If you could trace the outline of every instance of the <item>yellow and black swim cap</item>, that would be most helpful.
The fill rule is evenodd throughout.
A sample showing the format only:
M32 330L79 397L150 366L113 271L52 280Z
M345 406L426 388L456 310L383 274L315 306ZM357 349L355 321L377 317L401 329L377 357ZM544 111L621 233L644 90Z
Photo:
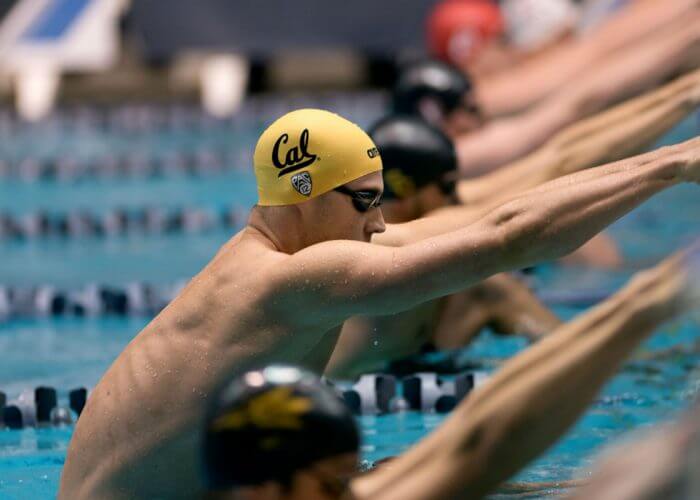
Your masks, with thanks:
M368 174L382 169L382 162L376 147L368 135L357 125L331 112L315 109L301 109L287 114L278 119L263 132L257 144L254 155L254 169L257 180L259 199L258 204L263 206L286 205L299 203L320 195Z
M350 410L340 398L314 374L292 366L272 365L261 369L249 370L232 380L221 392L215 401L206 423L203 454L205 478L210 491L219 491L249 485L256 485L268 481L287 483L296 472L323 459L358 451L360 443L359 433Z

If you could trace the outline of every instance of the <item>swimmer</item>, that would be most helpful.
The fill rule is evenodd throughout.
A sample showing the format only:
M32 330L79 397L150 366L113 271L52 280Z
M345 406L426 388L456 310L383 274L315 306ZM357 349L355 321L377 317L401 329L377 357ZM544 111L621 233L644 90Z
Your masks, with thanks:
M556 330L551 336L505 363L495 376L463 400L441 426L403 454L365 474L358 474L359 437L350 414L334 393L311 374L285 365L245 371L231 380L215 398L213 408L205 422L202 458L209 499L387 499L417 500L459 498L481 498L498 487L556 442L575 422L632 351L660 325L698 306L699 295L693 291L681 255L674 255L652 269L637 274L626 287L611 298Z
M538 340L561 324L556 316L542 304L522 282L506 274L499 274L454 295L421 304L417 307L388 316L354 317L345 322L339 339L325 373L331 378L350 379L368 372L382 370L387 363L418 354L427 349L455 349L467 345L480 331L489 325L497 334L524 334L531 340ZM451 141L440 131L417 117L394 116L385 118L373 126L369 132L381 155L383 164L384 190L382 210L385 220L390 224L406 222L428 216L431 212L456 204L455 183L457 175L456 156ZM462 212L476 220L478 211L467 208ZM454 223L461 224L456 217Z
M431 238L433 223L425 224L420 220L398 225L385 225L379 205L383 189L381 157L367 134L349 121L326 111L305 109L288 113L269 126L259 138L253 161L260 195L245 227L220 249L211 262L185 286L178 296L133 339L94 388L74 432L62 474L59 499L103 498L191 498L202 493L204 483L195 459L202 442L201 430L210 395L235 370L277 362L297 364L321 374L328 362L344 321L356 315L390 315L465 289L490 276L564 256L653 195L678 184L700 182L700 139L562 178L525 193L460 229Z
M540 147L563 128L654 87L665 80L684 70L688 65L697 66L700 46L700 12L671 27L657 38L604 60L536 106L518 115L491 120L485 111L479 88L457 68L441 61L429 60L408 65L400 74L393 92L393 107L395 112L403 114L419 114L432 124L441 128L454 140L462 175L472 177L492 171L518 159Z

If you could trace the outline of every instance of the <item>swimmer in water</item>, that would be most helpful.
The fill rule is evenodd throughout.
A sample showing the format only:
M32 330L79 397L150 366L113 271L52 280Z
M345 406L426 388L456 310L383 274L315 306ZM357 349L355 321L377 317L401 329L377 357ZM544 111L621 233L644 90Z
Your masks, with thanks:
M655 39L636 48L610 57L532 108L517 115L496 119L490 119L481 100L479 88L463 72L447 63L436 60L426 60L409 65L401 71L393 92L393 111L402 114L419 114L432 124L439 127L454 140L461 172L464 177L472 177L493 171L521 158L546 143L552 136L563 128L654 87L665 80L700 62L700 12L681 22L659 40Z
M631 56L635 50L639 58L648 57L645 52L698 14L697 0L638 0L626 2L622 0L594 0L580 9L573 9L570 0L505 0L498 5L492 0L447 0L437 4L428 16L426 38L432 55L458 67L475 78L479 102L488 117L505 116L521 112L571 86L575 82L627 52ZM574 37L568 36L576 10L580 10L581 33ZM592 27L602 14L609 16L604 22ZM601 5L615 3L614 7Z
M321 374L330 358L344 321L356 315L390 315L465 289L496 274L564 256L656 193L680 183L700 183L700 139L565 177L529 191L458 230L435 236L431 225L416 221L398 225L385 225L379 204L383 190L381 157L369 136L353 123L326 111L306 109L287 113L265 130L258 141L253 160L259 192L258 203L251 211L247 226L226 243L208 265L186 285L179 295L132 340L94 388L77 425L68 450L59 493L59 499L109 498L191 498L202 492L204 484L196 459L203 437L200 431L211 394L234 370L278 362L297 364Z
M551 336L508 361L492 378L462 401L440 427L401 455L363 475L358 473L360 435L351 414L332 391L311 373L284 365L246 371L231 380L215 398L213 408L205 422L202 459L209 500L251 500L416 499L480 498L493 491L556 442L583 413L604 384L638 345L662 324L698 306L700 298L696 277L689 277L684 267L684 254L677 254L651 269L638 274L616 295L557 329Z

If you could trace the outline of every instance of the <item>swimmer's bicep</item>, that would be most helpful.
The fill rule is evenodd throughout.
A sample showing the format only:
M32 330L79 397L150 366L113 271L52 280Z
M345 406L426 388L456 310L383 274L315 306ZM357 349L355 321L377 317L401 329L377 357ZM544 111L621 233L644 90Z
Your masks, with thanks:
M498 250L498 236L486 226L477 226L468 230L443 235L400 247L392 247L349 241L324 242L307 248L289 257L277 277L281 292L289 297L283 301L295 307L313 303L332 315L346 317L357 314L388 314L402 311L419 304L465 288L483 278L501 270L503 261Z
M331 241L310 246L290 256L274 270L269 271L271 287L280 298L281 303L293 311L299 311L312 306L331 319L344 320L355 314L378 314L384 312L388 304L392 299L392 290L400 280L402 272L392 265L395 248L353 241Z

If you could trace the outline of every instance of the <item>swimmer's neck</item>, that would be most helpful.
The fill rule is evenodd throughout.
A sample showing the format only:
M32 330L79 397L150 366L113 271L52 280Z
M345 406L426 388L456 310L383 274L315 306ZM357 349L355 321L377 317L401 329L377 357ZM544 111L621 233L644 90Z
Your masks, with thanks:
M294 206L283 206L279 207L267 206L263 207L256 205L251 211L246 228L262 236L266 244L275 250L284 253L293 254L313 244L307 236L307 232L304 230L300 215Z

